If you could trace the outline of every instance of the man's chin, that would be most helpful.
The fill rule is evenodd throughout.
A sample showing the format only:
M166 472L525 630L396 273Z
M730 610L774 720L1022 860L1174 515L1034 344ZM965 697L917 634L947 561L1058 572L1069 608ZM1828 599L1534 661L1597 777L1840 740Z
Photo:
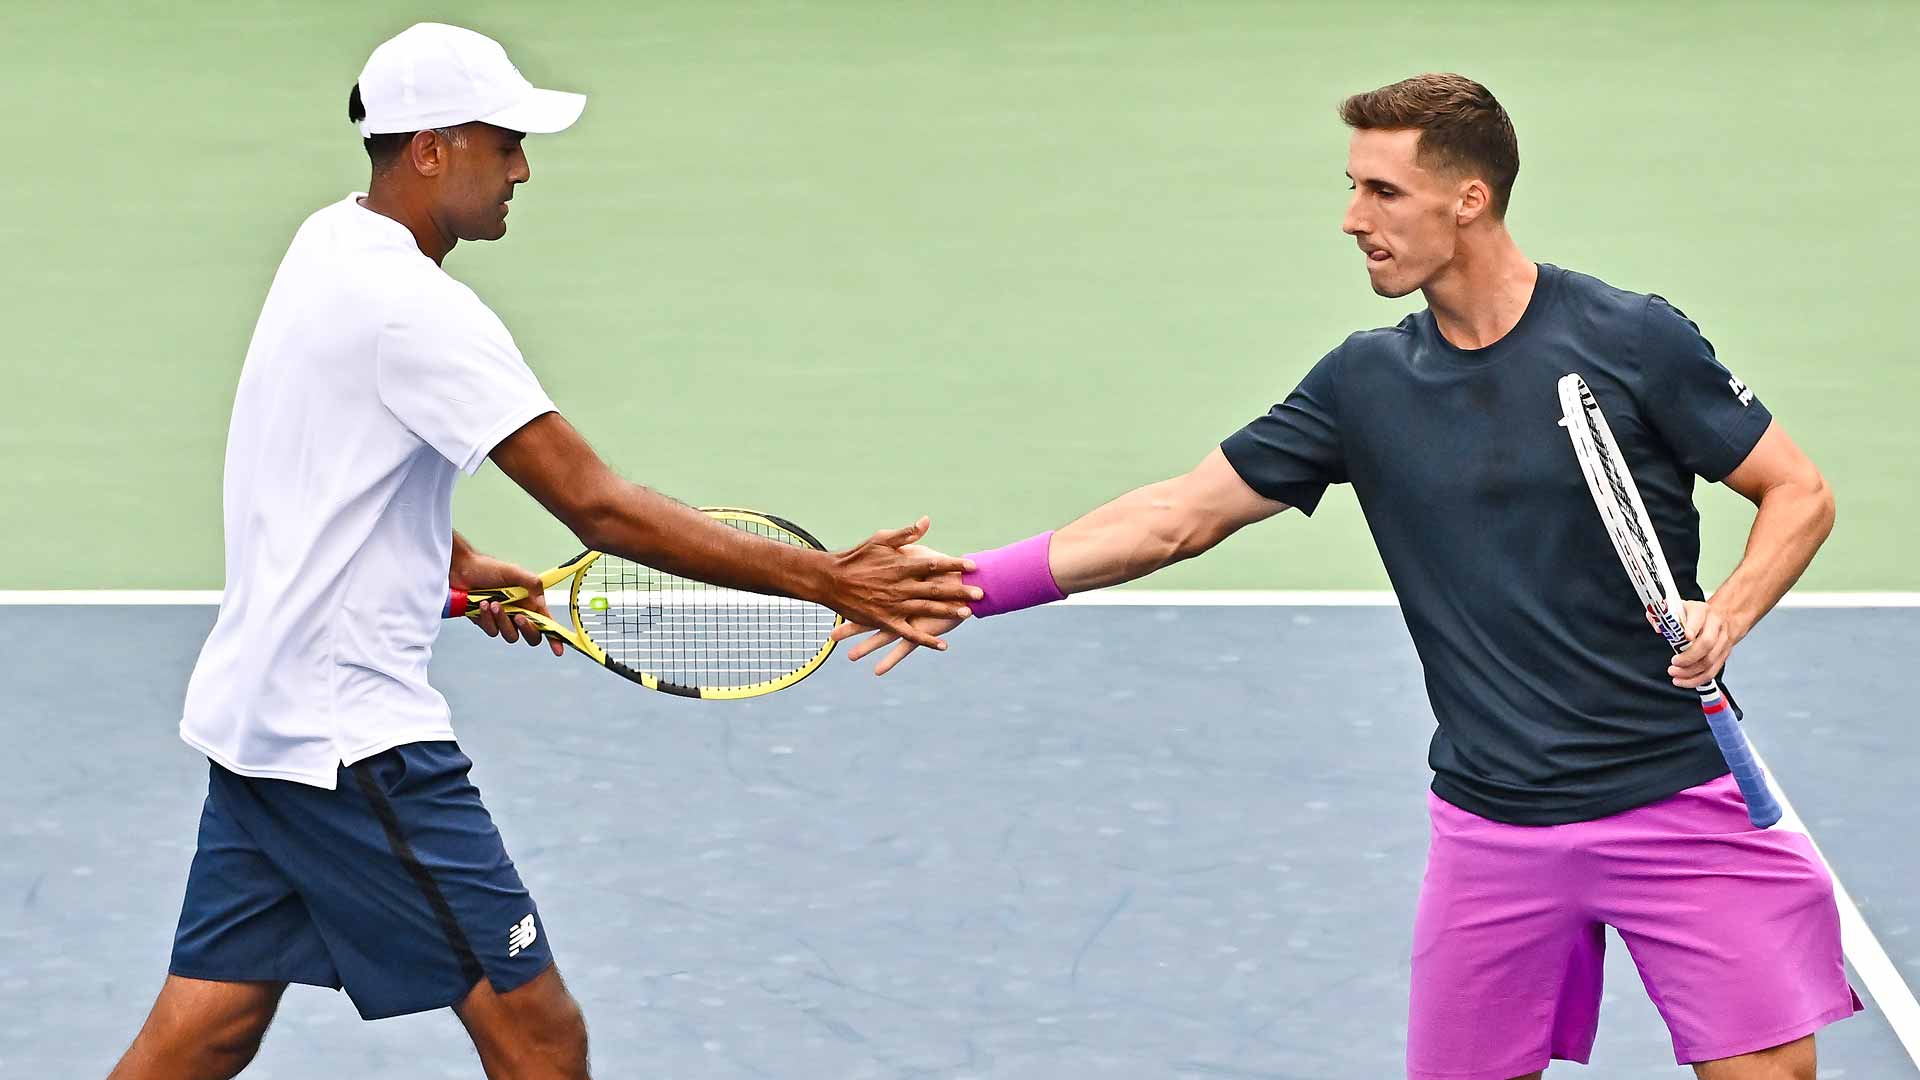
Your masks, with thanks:
M1399 281L1370 275L1370 285L1377 296L1390 299L1397 299L1405 296L1417 290L1418 285L1407 285Z

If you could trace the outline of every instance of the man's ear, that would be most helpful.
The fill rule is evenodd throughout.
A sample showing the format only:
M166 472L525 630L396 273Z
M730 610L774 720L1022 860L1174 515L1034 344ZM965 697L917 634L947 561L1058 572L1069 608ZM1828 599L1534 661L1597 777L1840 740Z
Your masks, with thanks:
M423 176L437 176L446 169L448 148L445 140L435 131L429 129L414 132L407 149L407 158L414 171Z
M1476 178L1468 178L1461 183L1456 196L1456 223L1460 226L1469 225L1491 211L1492 205L1491 191L1483 180Z

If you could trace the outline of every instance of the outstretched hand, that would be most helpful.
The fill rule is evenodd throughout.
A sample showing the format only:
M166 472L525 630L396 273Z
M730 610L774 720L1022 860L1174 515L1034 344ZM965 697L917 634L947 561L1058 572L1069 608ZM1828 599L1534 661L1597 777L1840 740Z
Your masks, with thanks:
M834 641L845 641L863 634L869 635L848 652L849 660L857 662L890 645L894 646L874 667L875 676L884 676L919 646L921 637L936 640L971 617L971 611L951 615L929 614L914 616L909 623L919 636L908 636L891 627L881 627L850 621L836 628L832 634ZM902 553L942 559L949 558L937 551L915 543L900 548ZM972 599L979 599L979 589L974 589Z
M857 547L835 554L828 595L822 602L859 627L880 629L916 646L946 649L933 626L955 625L972 614L965 602L981 599L982 591L961 582L961 573L975 569L972 561L948 556L916 544L930 528L930 519L924 516L912 526L878 532Z

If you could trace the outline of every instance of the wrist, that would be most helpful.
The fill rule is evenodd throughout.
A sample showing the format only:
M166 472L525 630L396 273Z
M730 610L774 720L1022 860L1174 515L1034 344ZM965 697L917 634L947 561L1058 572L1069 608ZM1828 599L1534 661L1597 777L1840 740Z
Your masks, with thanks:
M1729 632L1731 643L1738 644L1747 636L1756 620L1743 611L1730 607L1724 608L1714 605Z
M984 596L969 605L975 618L982 618L1057 601L1065 597L1051 570L1050 549L1053 532L1049 531L1004 547L968 555L978 568L961 576L964 584L980 588Z
M790 548L796 557L789 573L785 591L796 598L824 606L833 607L833 602L840 593L841 567L840 557L833 553L810 549Z
M1739 588L1732 581L1724 584L1705 600L1711 610L1716 613L1727 629L1733 642L1737 643L1745 638L1758 618L1742 600Z

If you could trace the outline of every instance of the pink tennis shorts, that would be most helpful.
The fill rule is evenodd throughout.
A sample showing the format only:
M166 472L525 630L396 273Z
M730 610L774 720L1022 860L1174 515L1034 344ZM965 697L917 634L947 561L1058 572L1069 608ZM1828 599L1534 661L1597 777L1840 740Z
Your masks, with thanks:
M1618 930L1671 1034L1677 1062L1684 1064L1735 1056L1797 1040L1862 1008L1845 978L1837 909L1831 881L1804 835L1780 829L1754 830L1731 775L1652 804L1598 820L1546 827L1508 825L1483 819L1430 795L1431 846L1414 928L1408 1075L1413 1080L1506 1080L1546 1068L1551 1058L1587 1063L1594 1041L1601 995L1605 925Z

